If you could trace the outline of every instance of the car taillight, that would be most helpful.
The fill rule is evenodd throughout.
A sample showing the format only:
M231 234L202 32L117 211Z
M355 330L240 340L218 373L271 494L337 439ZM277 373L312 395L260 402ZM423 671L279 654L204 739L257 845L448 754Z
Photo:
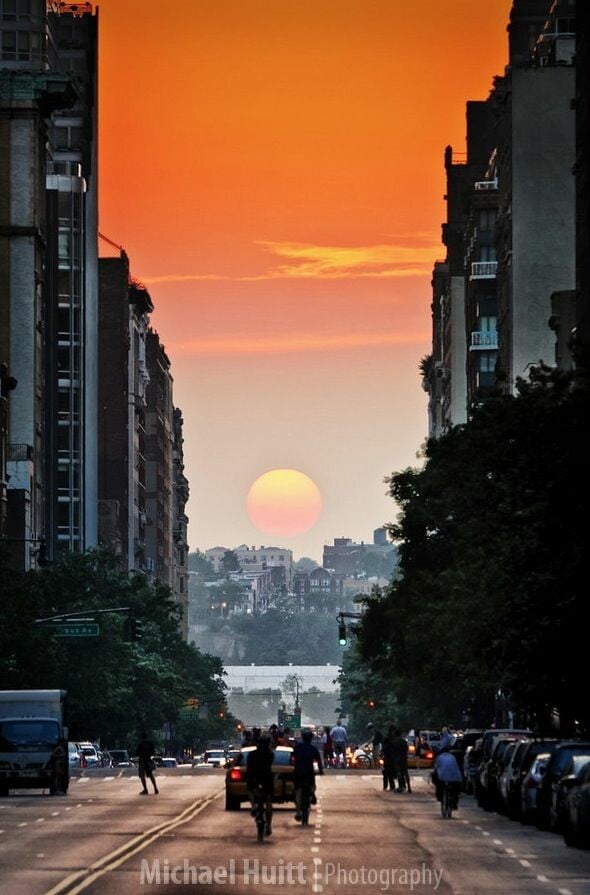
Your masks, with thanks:
M428 760L433 758L434 757L432 752L428 751L430 752L426 752L424 757Z
M235 768L232 768L229 773L229 776L230 780L235 781L240 781L242 778L242 773L239 769Z

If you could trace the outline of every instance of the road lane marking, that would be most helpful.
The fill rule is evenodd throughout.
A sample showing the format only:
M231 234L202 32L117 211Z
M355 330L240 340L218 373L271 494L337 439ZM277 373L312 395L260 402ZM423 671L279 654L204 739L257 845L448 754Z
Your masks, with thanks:
M58 811L54 812L52 812L51 815L52 817L56 817L59 816L60 812Z
M89 782L89 779L91 779L86 777L82 777L77 781L81 784L82 783Z
M558 891L558 895L572 895L572 891L566 888L561 888L556 891Z
M514 855L515 851L514 849L510 848L506 848L505 850L507 854Z
M494 839L493 842L498 845L502 845L503 843L503 841L499 839Z
M482 835L488 837L491 835L490 833L486 831L482 831Z
M529 867L531 866L530 862L524 859L519 859L519 863L524 867Z
M475 829L479 831L481 831L483 828L481 826L477 825L475 825Z
M5 831L2 829L0 829L0 834L3 834Z
M43 817L39 817L41 818L37 818L36 821L37 823L41 823L45 821L45 818Z
M65 811L70 811L72 810L72 806L69 806L65 808Z
M200 798L190 804L174 818L165 821L145 831L96 861L84 870L74 872L52 888L44 895L59 895L66 892L70 895L75 895L92 885L105 874L116 869L137 854L174 829L192 820L213 802L223 794L225 789L221 789L211 795Z
M537 875L537 877L536 877L538 881L545 883L549 882L548 878L546 876L542 875Z
M314 846L311 847L311 852L313 853L317 853L321 850L318 847Z
M114 780L116 778L113 776L107 776L103 778L105 782Z

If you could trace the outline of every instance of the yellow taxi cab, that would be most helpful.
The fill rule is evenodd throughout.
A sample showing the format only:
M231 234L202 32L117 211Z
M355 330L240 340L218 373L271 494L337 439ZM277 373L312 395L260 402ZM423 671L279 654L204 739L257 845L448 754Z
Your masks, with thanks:
M286 746L277 746L274 750L272 769L274 776L274 788L273 803L283 803L289 801L294 801L294 786L293 781L294 761L293 748ZM256 747L252 746L242 749L226 773L225 782L225 810L239 810L242 802L249 802L246 783L246 773L247 757L250 752L255 751Z
M409 735L406 738L408 745L408 750L407 759L409 768L418 769L431 768L434 764L435 755L433 750L428 743L421 740L417 742L415 736Z

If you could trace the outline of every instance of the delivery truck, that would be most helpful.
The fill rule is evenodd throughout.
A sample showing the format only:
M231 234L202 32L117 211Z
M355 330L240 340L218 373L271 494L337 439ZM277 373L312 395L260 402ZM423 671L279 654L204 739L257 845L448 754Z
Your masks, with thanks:
M53 773L53 753L60 740L67 739L67 730L64 726L64 703L66 694L64 690L0 690L0 796L6 796L11 788L42 788L53 794L55 790L55 781Z

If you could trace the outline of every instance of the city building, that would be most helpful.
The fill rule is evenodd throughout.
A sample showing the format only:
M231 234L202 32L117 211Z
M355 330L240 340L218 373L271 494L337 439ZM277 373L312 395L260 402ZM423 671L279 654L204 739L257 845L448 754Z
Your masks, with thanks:
M146 422L148 374L146 356L146 341L153 304L148 291L130 277L128 256L122 250L120 256L101 258L99 264L100 304L99 309L99 533L101 542L109 544L120 558L121 567L129 571L138 570L149 571L145 545L147 521L146 497L145 426Z
M14 387L5 396L5 536L12 548L13 561L21 568L30 568L43 558L51 560L62 551L80 551L97 544L97 402L98 384L96 340L97 306L98 259L97 246L97 42L98 19L90 4L48 3L42 0L19 3L3 0L0 4L0 193L0 275L7 286L0 297L0 358Z
M494 390L515 394L518 378L527 378L530 367L536 364L571 366L572 332L575 328L574 295L575 276L574 119L573 113L575 20L573 0L514 0L509 27L509 59L504 75L496 78L488 100L467 103L467 157L455 156L451 147L445 148L447 218L442 230L448 257L434 266L432 320L433 328L432 354L422 360L423 387L429 393L428 434L436 437L467 420L472 409Z
M341 577L350 576L356 577L376 573L381 567L391 573L397 564L397 548L387 540L385 529L379 528L374 531L372 543L355 543L349 538L335 538L333 545L325 545L323 551L323 568Z
M174 408L173 415L173 527L172 531L173 539L173 589L177 601L182 607L183 611L182 632L186 639L188 635L189 596L188 575L188 524L189 520L186 514L186 506L189 496L189 483L184 473L183 424L182 411L178 408Z

